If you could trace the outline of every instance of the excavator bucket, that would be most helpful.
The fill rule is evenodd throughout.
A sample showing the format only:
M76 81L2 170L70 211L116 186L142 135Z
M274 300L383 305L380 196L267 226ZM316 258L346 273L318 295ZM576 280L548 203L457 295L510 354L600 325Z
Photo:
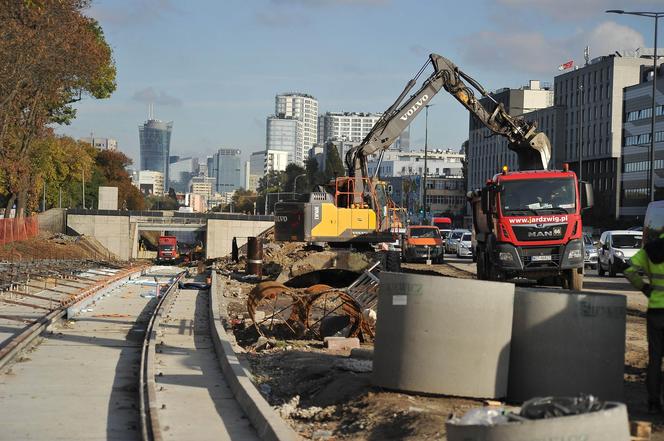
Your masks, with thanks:
M511 144L509 148L517 153L520 170L547 170L551 155L551 144L545 133L540 132L532 137L526 137L520 145Z

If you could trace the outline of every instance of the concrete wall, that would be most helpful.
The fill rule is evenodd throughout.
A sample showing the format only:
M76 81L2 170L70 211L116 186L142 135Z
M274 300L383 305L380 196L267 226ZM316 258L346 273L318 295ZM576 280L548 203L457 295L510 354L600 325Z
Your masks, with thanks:
M48 231L54 233L65 233L65 209L53 208L38 214L38 222L40 231Z
M131 258L132 246L132 242L130 238L130 233L129 216L80 215L76 214L69 214L67 217L67 228L77 234L93 236L110 251L115 254L122 260L128 260Z
M231 252L232 241L233 237L237 238L238 248L247 243L247 237L255 237L274 225L274 221L258 221L236 220L208 219L207 225L206 246L206 259L214 258L226 256Z

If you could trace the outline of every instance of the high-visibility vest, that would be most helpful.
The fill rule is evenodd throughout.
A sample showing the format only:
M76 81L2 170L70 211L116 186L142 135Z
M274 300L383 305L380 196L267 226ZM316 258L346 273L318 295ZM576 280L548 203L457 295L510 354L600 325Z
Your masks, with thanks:
M629 261L629 266L624 272L625 277L638 289L642 289L645 283L649 283L643 278L647 276L652 289L648 304L649 309L664 309L664 262L658 263L652 262L644 249L640 249Z

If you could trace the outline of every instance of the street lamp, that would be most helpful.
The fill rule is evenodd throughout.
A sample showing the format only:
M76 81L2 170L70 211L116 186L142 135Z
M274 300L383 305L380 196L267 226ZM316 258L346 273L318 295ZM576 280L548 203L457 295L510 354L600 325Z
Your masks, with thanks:
M427 201L427 165L428 143L428 108L433 105L428 103L425 107L425 139L424 162L423 189L423 200L424 214L425 220L427 217L427 211L428 206Z
M649 176L650 182L650 200L651 202L655 200L655 176L654 172L655 164L655 126L656 104L655 96L656 92L657 62L657 44L658 20L660 17L664 17L664 12L633 11L615 10L607 10L606 13L610 13L641 16L655 19L654 34L653 72L652 85L652 104L651 127L650 165L650 172Z
M305 174L302 174L298 175L294 178L293 191L294 195L296 192L296 188L297 180L299 177L306 176L306 172Z

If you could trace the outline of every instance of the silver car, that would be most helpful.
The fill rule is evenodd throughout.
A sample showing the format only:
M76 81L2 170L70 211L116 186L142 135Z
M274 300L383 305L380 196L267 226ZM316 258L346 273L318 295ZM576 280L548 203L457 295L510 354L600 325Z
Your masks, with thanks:
M594 244L592 239L590 235L584 233L583 237L584 245L584 265L586 268L597 269L598 261L598 251Z
M455 229L450 233L445 242L445 251L448 253L456 253L457 249L457 245L464 233L471 233L467 230L463 229Z
M465 257L473 257L472 244L472 234L468 232L463 234L461 238L457 244L457 249L456 254L458 258Z

